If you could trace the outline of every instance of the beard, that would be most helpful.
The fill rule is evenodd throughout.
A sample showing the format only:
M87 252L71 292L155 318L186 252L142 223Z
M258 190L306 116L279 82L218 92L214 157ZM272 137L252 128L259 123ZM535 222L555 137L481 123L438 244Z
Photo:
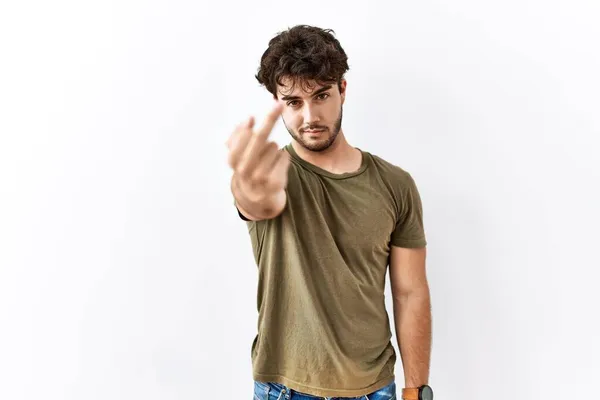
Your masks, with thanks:
M322 138L315 140L311 140L306 138L303 133L297 133L289 128L282 117L285 126L292 138L298 142L301 146L310 151L317 152L321 152L329 148L335 141L341 129L343 112L343 106L340 109L339 115L332 128L327 126L315 125L310 126L305 129L323 129Z

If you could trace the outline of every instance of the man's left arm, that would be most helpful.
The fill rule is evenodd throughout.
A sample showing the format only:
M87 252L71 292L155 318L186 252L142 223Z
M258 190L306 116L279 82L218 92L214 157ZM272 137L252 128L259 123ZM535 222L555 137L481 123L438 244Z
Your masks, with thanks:
M426 275L426 247L414 248L407 248L392 246L390 257L390 279L393 301L393 308L396 334L404 371L405 387L410 388L415 388L428 383L429 377L432 334L431 307L429 287Z

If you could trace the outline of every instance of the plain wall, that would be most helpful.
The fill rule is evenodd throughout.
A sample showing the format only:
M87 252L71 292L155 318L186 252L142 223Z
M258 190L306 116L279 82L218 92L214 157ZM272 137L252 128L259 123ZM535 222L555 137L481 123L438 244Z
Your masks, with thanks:
M262 120L272 99L253 77L271 36L296 24L305 23L333 29L349 56L350 67L343 125L348 142L404 168L413 175L421 193L429 243L428 272L432 296L434 336L430 382L439 400L555 399L592 397L600 378L599 270L600 182L600 4L596 1L513 1L323 2L203 2L162 0L97 2L4 2L0 11L0 398L73 400L250 398L252 389L250 347L256 331L256 271L246 227L236 214L231 199L225 142L234 126L250 114ZM271 136L282 146L291 140L280 121ZM396 367L398 387L404 386L401 362Z

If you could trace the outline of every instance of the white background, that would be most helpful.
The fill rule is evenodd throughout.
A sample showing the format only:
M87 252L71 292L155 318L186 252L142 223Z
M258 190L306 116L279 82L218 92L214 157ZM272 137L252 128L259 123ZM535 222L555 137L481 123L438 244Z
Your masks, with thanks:
M415 177L422 196L429 243L428 270L433 302L434 334L431 380L437 399L556 399L595 398L600 377L599 271L600 181L600 4L595 0L550 1L546 0L373 2L207 2L165 1L5 1L0 9L0 399L249 399L252 392L250 346L256 332L256 271L245 224L237 216L231 200L225 141L232 127L250 114L262 119L272 100L253 76L270 37L300 22L333 29L349 56L348 90L343 127L350 143L401 166ZM280 121L272 137L283 146L291 140ZM397 365L398 387L403 385L402 366Z

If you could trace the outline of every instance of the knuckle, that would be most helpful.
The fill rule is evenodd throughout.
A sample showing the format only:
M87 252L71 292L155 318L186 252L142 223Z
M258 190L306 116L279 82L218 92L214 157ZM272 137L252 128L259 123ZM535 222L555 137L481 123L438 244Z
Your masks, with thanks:
M229 152L229 154L227 156L227 161L229 165L233 168L235 168L239 162L239 158L236 153L237 152Z
M256 175L258 176L253 177L253 182L259 185L265 185L267 182L268 184L267 179L263 174Z
M267 147L265 151L265 155L272 156L276 153L278 148L277 144L272 142Z
M236 171L239 175L240 176L245 178L248 177L248 168L246 164L238 164L236 170Z
M232 156L228 156L227 161L228 165L232 168L235 169L236 165L235 160Z
M258 168L252 175L252 180L257 183L262 184L266 183L267 177L265 173L263 168Z

